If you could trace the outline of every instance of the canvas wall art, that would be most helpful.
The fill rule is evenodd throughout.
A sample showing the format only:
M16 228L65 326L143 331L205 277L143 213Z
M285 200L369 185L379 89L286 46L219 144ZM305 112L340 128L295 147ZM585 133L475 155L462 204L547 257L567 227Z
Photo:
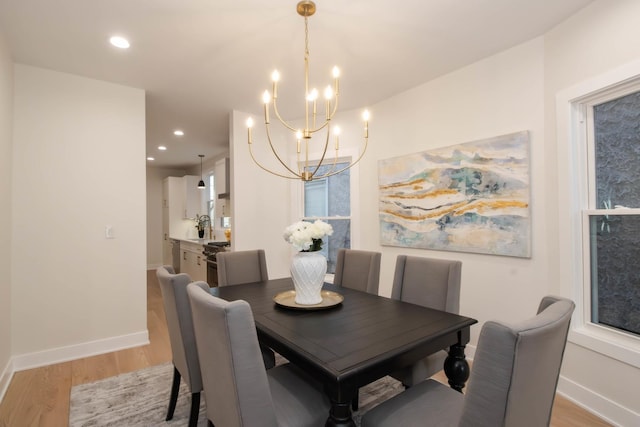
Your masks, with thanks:
M530 254L531 225L530 216L529 132L523 131L516 133L426 151L379 161L379 219L382 245L489 254L529 258Z

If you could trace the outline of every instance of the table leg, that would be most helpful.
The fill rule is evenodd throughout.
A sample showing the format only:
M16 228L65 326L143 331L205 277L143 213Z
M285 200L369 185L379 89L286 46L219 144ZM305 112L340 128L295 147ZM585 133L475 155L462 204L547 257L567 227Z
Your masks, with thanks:
M325 423L325 427L355 427L355 423L353 420L351 410L351 400L344 402L337 402L332 399L332 403L329 417Z
M444 370L451 388L461 392L470 374L469 364L466 360L464 351L465 345L460 344L456 344L451 346L447 357L444 364Z

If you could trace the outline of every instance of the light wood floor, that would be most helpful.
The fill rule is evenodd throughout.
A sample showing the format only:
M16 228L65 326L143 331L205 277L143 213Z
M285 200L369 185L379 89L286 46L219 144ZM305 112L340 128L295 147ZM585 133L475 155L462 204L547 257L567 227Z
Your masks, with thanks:
M148 307L147 314L150 345L135 348L19 372L15 373L4 399L0 404L0 427L43 426L60 427L68 425L70 391L72 386L90 382L170 361L171 357L170 346L160 291L154 271L149 271L147 275L147 289ZM558 395L556 399L550 426L561 427L608 426L610 425ZM167 384L167 401L169 392L170 384Z

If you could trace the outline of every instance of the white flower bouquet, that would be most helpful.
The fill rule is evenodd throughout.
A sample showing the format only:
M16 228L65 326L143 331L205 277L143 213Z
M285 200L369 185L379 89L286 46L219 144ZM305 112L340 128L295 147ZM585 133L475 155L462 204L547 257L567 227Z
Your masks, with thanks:
M286 241L294 246L298 250L304 252L312 252L322 250L323 237L329 236L333 233L333 229L331 225L320 220L314 222L299 221L287 227L283 236Z

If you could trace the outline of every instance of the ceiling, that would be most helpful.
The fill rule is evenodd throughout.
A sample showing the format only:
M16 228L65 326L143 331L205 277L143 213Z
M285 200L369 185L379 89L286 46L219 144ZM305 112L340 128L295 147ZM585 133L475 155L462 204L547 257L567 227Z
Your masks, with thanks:
M187 168L200 164L198 154L204 154L206 160L228 149L229 111L236 110L262 114L261 93L270 87L270 73L277 68L281 74L279 106L292 105L294 96L303 92L304 19L296 13L296 0L0 0L0 31L4 34L15 62L74 74L143 89L146 93L147 154L156 158L149 166ZM335 64L341 67L341 110L365 107L480 59L540 35L588 4L591 0L370 0L316 0L317 13L309 19L310 84L323 87L331 82L330 71ZM129 39L131 47L125 51L112 47L107 40L113 35L122 35ZM296 109L282 109L287 118L300 118L301 102L295 100ZM182 129L186 135L179 137L173 135L175 129ZM168 149L162 153L156 148L164 144Z

